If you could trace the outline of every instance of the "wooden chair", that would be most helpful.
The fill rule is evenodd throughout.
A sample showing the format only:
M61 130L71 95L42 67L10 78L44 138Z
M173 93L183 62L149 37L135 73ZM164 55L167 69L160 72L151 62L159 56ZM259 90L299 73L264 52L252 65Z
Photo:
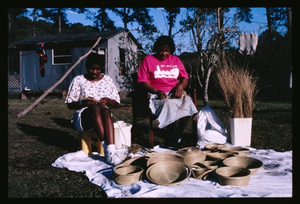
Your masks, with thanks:
M138 85L137 80L137 73L133 73L132 76L133 87L133 91L131 93L132 103L133 123L131 132L132 134L132 140L135 142L139 141L138 142L147 147L152 148L154 147L153 123L153 121L156 117L157 116L153 115L149 107L149 93L145 91ZM137 129L137 124L138 120L143 118L147 118L148 120L148 125L149 143L146 143L140 140L139 133ZM196 107L197 107L197 98L196 89L192 88L190 92L192 94L190 94ZM193 123L193 135L197 134L197 127L196 120L194 120Z
M154 116L153 116L149 107L149 93L144 91L138 84L137 81L137 73L133 73L132 75L133 87L133 91L131 92L132 104L132 111L133 117L132 132L131 130L132 135L132 139L135 141L139 141L139 143L141 143L145 146L152 148L154 147L153 123ZM148 120L148 126L149 142L148 144L141 141L138 135L139 135L139 131L137 129L137 123L138 119L142 119L143 118L147 118Z

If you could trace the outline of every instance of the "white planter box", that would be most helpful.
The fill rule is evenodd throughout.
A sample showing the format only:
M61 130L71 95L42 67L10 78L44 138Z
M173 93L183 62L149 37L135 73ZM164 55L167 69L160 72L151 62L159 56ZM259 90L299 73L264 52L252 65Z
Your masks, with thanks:
M124 145L131 147L131 132L132 124L124 122L125 121L116 121L118 122L114 123L114 131L115 147L116 149L120 149L124 148L123 144Z
M252 118L230 118L230 129L231 139L231 143L236 146L250 146L251 144L251 140L252 122Z

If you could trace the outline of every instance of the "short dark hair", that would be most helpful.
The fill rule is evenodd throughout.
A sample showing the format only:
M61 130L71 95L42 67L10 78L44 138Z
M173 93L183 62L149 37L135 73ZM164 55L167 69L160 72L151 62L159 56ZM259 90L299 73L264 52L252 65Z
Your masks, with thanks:
M91 67L95 64L96 65L100 65L101 68L103 68L105 60L104 57L104 55L100 55L96 53L92 52L92 53L88 55L87 60L86 58L85 66L87 69Z
M153 52L159 52L162 48L163 46L167 45L170 49L171 54L173 54L175 50L175 46L174 42L172 38L168 36L160 36L155 42L153 48Z

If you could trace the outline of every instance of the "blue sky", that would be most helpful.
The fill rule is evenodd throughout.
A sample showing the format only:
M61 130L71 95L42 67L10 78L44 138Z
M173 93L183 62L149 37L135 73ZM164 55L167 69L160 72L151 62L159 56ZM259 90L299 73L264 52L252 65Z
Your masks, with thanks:
M259 34L263 32L266 28L267 24L266 13L266 9L262 7L254 7L256 8L251 8L253 16L252 23L241 23L240 26L241 30L248 32L255 32ZM168 31L166 18L166 14L159 8L154 9L152 7L150 10L150 15L153 15L154 23L158 29L161 33L167 35ZM70 23L80 22L85 25L91 25L93 24L92 20L87 20L84 14L78 14L71 11L67 11L67 16ZM174 38L175 44L182 43L187 46L189 46L191 37L189 33L183 35L179 34ZM120 18L110 11L108 11L111 19L115 21L115 25L119 27L123 27L123 23ZM180 25L179 23L185 16L184 12L181 12L176 19L176 23L172 31L174 33L180 29ZM135 23L132 25L128 24L128 28L137 38L137 32L133 30L139 26ZM227 14L232 15L235 11L235 9ZM237 47L237 45L234 39L233 42ZM91 9L91 11L96 11L96 9Z
M248 23L242 22L240 25L240 30L248 32L255 32L261 34L266 28L267 24L266 13L266 9L262 7L253 7L251 12L253 16L252 23ZM161 8L150 8L150 15L153 15L154 23L158 29L162 34L166 35L168 34L168 30L166 18L166 14L162 10ZM79 22L85 25L93 25L93 20L87 20L85 15L76 13L71 11L67 11L67 18L69 21L69 23L75 23ZM184 34L179 34L174 38L175 44L183 43L186 47L190 47L190 42L191 36L189 32ZM108 11L110 17L115 23L116 27L123 27L123 23L120 17L116 16L112 11ZM185 17L184 8L176 19L176 23L172 31L173 33L178 31L180 28L179 22ZM133 25L129 24L128 28L137 39L138 36L138 32L134 30L138 28L138 26L135 22ZM231 15L236 11L234 7L233 10L227 14ZM235 38L232 43L237 46ZM97 11L97 9L90 8L91 11ZM185 48L181 51L187 51Z

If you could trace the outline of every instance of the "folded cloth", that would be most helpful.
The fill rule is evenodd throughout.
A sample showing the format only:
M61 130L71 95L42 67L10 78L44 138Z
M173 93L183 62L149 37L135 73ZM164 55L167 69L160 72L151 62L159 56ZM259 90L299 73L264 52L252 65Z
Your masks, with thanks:
M150 96L149 103L150 101L149 106L153 114L155 114L159 123L158 127L163 128L176 121L181 118L188 116L192 116L198 112L190 96L186 95L183 97L178 99L174 98L158 99L156 94L151 94Z
M66 168L72 171L81 172L85 172L85 176L87 176L90 182L101 187L106 193L109 198L128 198L132 197L139 198L160 198L171 197L171 198L180 197L200 198L217 197L293 197L293 190L292 151L278 152L270 149L262 150L251 148L247 156L261 160L265 166L260 169L255 174L251 175L248 186L223 186L219 185L215 178L205 180L199 180L192 177L176 186L163 186L154 184L146 179L127 185L119 185L115 183L112 176L113 172L113 166L109 165L104 162L104 157L97 153L88 156L82 150L72 153L66 154L56 159L52 164L53 167L62 168ZM176 152L155 146L152 150L158 152L166 151L171 152ZM226 143L227 146L233 146L229 143Z

